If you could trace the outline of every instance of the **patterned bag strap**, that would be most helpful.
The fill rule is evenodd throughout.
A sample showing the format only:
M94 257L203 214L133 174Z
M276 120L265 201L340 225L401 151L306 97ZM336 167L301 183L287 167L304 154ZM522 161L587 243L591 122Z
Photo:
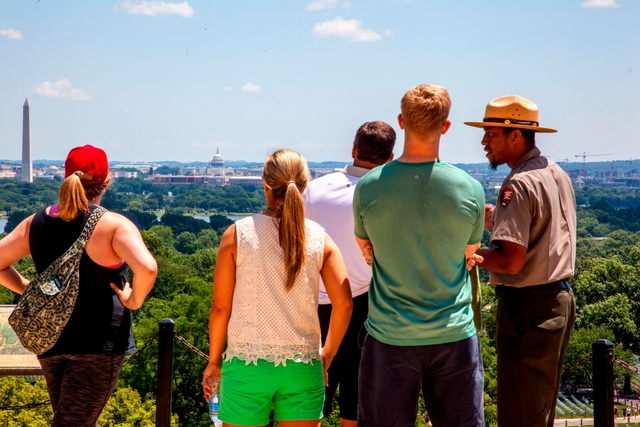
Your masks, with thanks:
M77 241L81 243L84 248L86 242L89 238L102 215L108 210L100 206L96 206L88 216L85 223L83 230Z

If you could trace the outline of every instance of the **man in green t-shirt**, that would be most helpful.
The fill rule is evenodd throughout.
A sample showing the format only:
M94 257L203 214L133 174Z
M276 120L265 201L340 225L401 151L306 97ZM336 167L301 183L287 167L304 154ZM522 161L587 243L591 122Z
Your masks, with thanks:
M358 426L414 425L416 419L418 395L422 387L429 416L437 426L484 426L483 405L483 369L479 342L473 320L471 283L467 267L473 265L472 255L479 246L484 226L484 192L482 186L465 172L441 160L439 154L440 137L447 132L451 124L448 118L451 103L447 90L437 85L420 85L409 90L402 99L398 126L405 131L403 154L396 160L374 169L357 183L353 203L356 240L373 267L369 296L369 315L365 325L368 335L365 341L360 368Z

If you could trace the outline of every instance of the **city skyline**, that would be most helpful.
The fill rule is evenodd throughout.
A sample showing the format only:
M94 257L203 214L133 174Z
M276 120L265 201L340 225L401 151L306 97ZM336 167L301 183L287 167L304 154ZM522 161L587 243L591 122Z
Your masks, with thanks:
M310 161L349 161L354 132L364 121L385 120L398 131L397 155L401 152L402 136L396 121L401 95L414 84L433 83L444 85L452 95L451 130L442 139L441 157L448 162L472 164L486 162L480 143L482 131L464 126L461 122L480 120L488 100L513 92L530 99L540 106L540 125L558 128L558 135L539 135L538 146L550 159L582 161L574 156L612 153L606 160L640 158L640 101L637 95L640 88L640 31L632 18L640 15L640 4L626 0L573 0L561 3L545 0L532 5L495 0L479 3L390 0L358 1L318 0L211 4L202 0L177 2L149 1L72 2L68 0L31 2L3 1L0 19L0 51L7 66L0 68L0 159L20 159L21 103L29 96L32 121L32 156L36 159L61 159L72 147L89 143L104 148L113 161L159 162L173 160L182 162L209 161L218 146L228 160L263 161L270 149L285 147L298 150Z

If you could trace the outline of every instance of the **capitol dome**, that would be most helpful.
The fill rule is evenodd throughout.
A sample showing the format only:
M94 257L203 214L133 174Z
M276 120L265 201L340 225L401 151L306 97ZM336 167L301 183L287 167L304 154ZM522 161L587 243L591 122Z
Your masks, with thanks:
M223 168L224 166L224 161L223 157L219 154L219 149L218 147L216 153L210 163L210 166L213 167Z

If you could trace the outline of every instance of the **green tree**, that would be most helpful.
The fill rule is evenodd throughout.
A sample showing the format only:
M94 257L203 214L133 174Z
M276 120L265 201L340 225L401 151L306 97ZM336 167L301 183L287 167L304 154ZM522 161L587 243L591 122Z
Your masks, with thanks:
M592 387L592 381L593 367L592 362L586 359L592 355L592 344L599 339L606 339L615 343L615 333L605 326L592 324L587 328L573 330L571 336L564 362L564 370L561 383L570 385L574 393L577 392L578 387ZM632 364L636 358L631 351L623 349L622 345L614 345L613 353L616 358L626 362ZM614 376L616 384L623 384L625 376L630 374L626 370L615 363L614 368Z
M17 408L27 405L37 404L32 408L25 408L9 410L0 410L0 426L15 427L21 427L25 426L34 427L46 427L50 425L53 415L44 379L32 383L28 381L23 377L10 376L0 377L0 409L5 408Z
M214 248L218 246L220 240L215 230L211 229L204 229L198 234L197 239L197 246L200 248Z
M167 247L173 247L174 241L174 233L170 227L165 225L153 225L148 231L153 233L162 239Z
M189 264L194 274L210 283L212 282L214 268L218 250L215 248L204 248L206 249L198 250L196 253L189 257Z
M165 208L165 198L163 194L158 192L153 192L144 199L144 208L147 210L157 210Z
M209 216L210 220L209 224L211 228L215 230L220 237L228 227L234 223L234 221L230 219L223 215L217 214Z
M632 311L632 306L627 296L621 294L617 294L599 302L593 304L585 305L582 309L576 323L576 327L584 327L588 325L604 325L614 333L615 338L613 342L621 343L626 348L630 348L633 344L637 343L637 328Z
M206 221L182 215L179 215L171 213L165 213L161 218L162 225L169 226L176 236L185 231L195 234L199 233L203 229L210 228L209 224Z
M196 252L200 247L195 234L187 231L185 231L177 235L174 246L180 252L184 254L192 254Z
M127 204L127 209L133 211L141 211L144 209L144 205L141 199L131 199Z
M139 347L158 331L158 324L161 319L168 317L176 322L176 331L188 341L204 352L208 354L208 317L211 304L211 284L199 278L191 278L186 280L180 292L174 292L172 300L149 299L138 313L135 330L137 343ZM178 417L180 426L209 426L207 406L202 393L201 381L206 362L181 343L176 341L174 351L173 411ZM129 364L124 367L121 379L122 383L137 390L145 400L156 398L157 365L157 343L153 342L140 356L133 358Z
M168 246L164 243L163 239L153 232L146 230L142 230L141 235L144 241L146 246L154 257L167 257L169 254L169 250Z
M640 319L640 302L638 295L640 288L640 280L637 263L633 258L634 254L640 254L640 248L626 246L624 258L618 254L610 255L606 257L593 257L577 262L579 269L573 281L574 291L576 295L577 311L576 328L587 328L591 325L604 325L615 334L614 342L622 344L625 349L638 348L639 340L637 326ZM610 252L614 249L601 243L591 249L591 252Z
M9 213L6 224L4 228L4 233L10 234L21 222L31 214L29 211L21 209L17 210L14 210Z
M100 416L98 424L102 427L154 427L156 424L156 411L155 400L149 399L142 401L139 393L130 387L123 387L116 390L107 403ZM172 424L177 425L177 417L173 416Z
M159 222L156 215L151 213L143 212L139 210L130 210L126 211L119 211L115 212L127 217L131 221L141 230L148 229L153 226L159 224Z

